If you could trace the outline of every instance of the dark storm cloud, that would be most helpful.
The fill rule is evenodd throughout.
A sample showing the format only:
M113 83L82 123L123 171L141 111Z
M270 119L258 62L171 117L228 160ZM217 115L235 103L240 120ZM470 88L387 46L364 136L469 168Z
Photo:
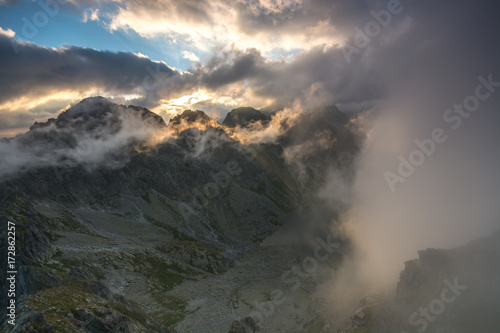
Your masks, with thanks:
M141 96L133 102L149 107L157 105L158 98L155 93L159 85L169 81L176 82L175 77L182 75L162 62L155 62L145 57L123 52L117 53L78 47L48 48L29 43L19 42L3 33L0 37L0 105L1 128L14 128L29 127L35 120L44 121L69 103L76 103L75 97L64 98L64 92L83 97L91 91L95 94L105 94L109 96L134 95ZM57 95L58 103L50 100L37 104L35 102ZM175 94L182 86L176 87L170 84L168 93Z
M4 88L0 92L0 104L24 97L35 99L48 96L55 91L67 89L84 93L92 89L101 94L112 95L138 95L129 102L151 108L156 107L161 101L191 93L198 89L205 89L217 94L231 84L245 83L238 95L244 95L244 89L251 91L255 96L274 100L278 104L289 104L295 99L310 95L311 88L324 90L322 97L326 102L367 103L382 96L385 90L381 81L373 70L357 63L346 65L341 51L335 48L324 49L320 46L305 51L292 61L270 60L258 49L240 49L237 45L220 53L215 49L213 57L203 65L190 69L191 73L183 75L169 68L166 64L153 62L149 59L128 53L117 53L74 47L55 49L46 48L28 43L19 43L9 38L4 34L0 34L0 59L2 63L0 83ZM334 24L339 31L356 12L367 7L326 1L305 1L294 5L277 6L272 2L260 2L255 6L238 2L234 5L243 25L248 28L247 33L252 33L252 23L256 25L255 33L271 36L286 32L303 36L305 27L333 18L335 22L327 21L327 25ZM165 8L174 10L176 17L187 22L195 21L199 24L212 24L215 18L208 13L217 1L187 2L158 1L147 4L149 9L160 15ZM63 105L36 107L30 110L17 107L15 116L3 110L0 115L8 127L30 126L30 115L38 114L38 120L52 115L68 103ZM135 2L137 8L147 7L145 3ZM246 104L252 104L252 100L246 100Z
M201 76L201 83L206 86L212 89L228 84L255 77L262 75L264 71L269 70L266 67L266 59L256 50L248 50L244 52L239 51L225 52L220 56L220 55L215 56L207 62L207 64L203 66L199 66L195 72Z
M306 33L305 28L316 25L319 21L329 19L338 32L341 32L348 29L352 23L362 19L366 16L372 8L373 4L364 3L360 1L324 0L308 0L301 1L299 5L288 7L279 12L272 12L260 10L258 15L248 7L248 3L244 3L240 2L235 5L238 15L238 26L241 31L250 35L261 32L266 32L271 34L288 33L292 33L302 37Z
M90 86L102 87L110 91L129 93L135 89L154 81L154 73L163 77L171 77L179 74L162 63L155 63L148 59L134 54L122 52L117 53L77 47L54 49L42 47L29 43L20 43L11 40L4 35L0 35L0 60L2 64L0 71L0 84L3 88L0 92L0 103L17 96L36 91L44 92L57 88L69 87L73 89L84 88ZM14 47L19 50L16 54Z
M243 52L235 50L218 55L209 60L206 65L199 65L191 71L204 88L215 91L222 86L243 81L247 82L249 88L258 96L276 100L276 104L289 104L298 99L305 99L315 85L321 85L323 90L330 96L321 102L326 104L339 103L360 103L376 100L386 95L385 85L382 76L375 70L362 64L357 63L347 64L342 51L335 48L325 50L323 47L317 47L298 56L291 62L271 60L267 59L258 51L254 49Z

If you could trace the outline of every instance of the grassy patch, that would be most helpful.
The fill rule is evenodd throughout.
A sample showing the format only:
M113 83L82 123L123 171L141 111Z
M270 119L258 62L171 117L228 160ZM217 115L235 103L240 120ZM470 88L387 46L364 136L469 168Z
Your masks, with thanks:
M152 266L152 270L155 277L157 277L162 286L166 290L170 290L176 285L182 282L187 279L185 275L192 274L192 272L186 270L176 264L168 264L160 259L151 257L147 258L147 262Z
M101 281L105 279L105 274L99 269L95 267L89 267L90 272L92 273L97 280Z
M78 265L79 263L78 261L69 259L63 257L63 252L59 249L58 248L52 258L58 262L49 263L45 263L42 267L49 269L59 277L61 278L65 276L69 270Z
M28 297L25 302L27 307L39 313L43 313L44 317L48 323L56 327L56 332L69 332L76 331L74 315L77 309L83 309L87 312L93 313L97 317L101 316L95 311L96 307L105 307L121 313L129 318L138 322L148 328L148 326L143 314L137 312L120 303L106 301L94 293L91 288L91 284L83 280L69 278L64 280L60 287L53 288L42 291L33 296Z
M163 259L147 254L135 254L133 261L135 266L140 268L140 272L148 277L157 279L161 286L164 292L173 289L174 286L179 284L186 280L192 280L199 274L186 269L175 263L166 263Z
M36 312L43 312L44 316L48 323L63 331L68 328L70 332L73 327L73 321L75 320L67 316L67 314L78 307L84 306L87 304L92 305L99 304L94 301L96 295L92 293L88 286L73 280L68 280L65 284L60 287L50 289L39 292L36 296L28 297L25 303L27 307L32 309Z
M173 327L183 320L189 312L186 310L187 304L184 300L174 296L163 296L157 295L154 299L166 309L163 311L157 311L151 314L153 317L169 327Z

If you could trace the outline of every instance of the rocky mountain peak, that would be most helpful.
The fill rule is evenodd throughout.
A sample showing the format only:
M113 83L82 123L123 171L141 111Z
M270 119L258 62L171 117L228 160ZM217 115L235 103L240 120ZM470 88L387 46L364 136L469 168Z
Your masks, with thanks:
M103 130L107 128L110 133L117 131L124 119L134 119L146 122L155 127L163 127L167 125L161 117L145 108L130 105L128 106L116 104L105 98L100 96L87 98L81 101L60 114L57 118L52 118L44 123L40 123L36 122L29 130L32 131L53 126L59 129L65 128L78 132L91 132L97 129Z
M59 117L68 118L73 118L79 115L84 114L94 114L106 112L110 112L115 104L107 99L101 96L92 97L86 98L79 102L78 103L62 113Z
M235 109L231 110L226 116L222 124L228 127L235 127L239 126L244 127L248 127L252 123L260 121L264 124L268 124L271 118L263 113L251 107L242 107Z
M170 120L169 125L179 125L184 122L184 123L191 124L197 123L200 124L208 124L216 122L214 119L209 116L204 112L199 110L191 111L193 110L186 110L181 114L176 116Z

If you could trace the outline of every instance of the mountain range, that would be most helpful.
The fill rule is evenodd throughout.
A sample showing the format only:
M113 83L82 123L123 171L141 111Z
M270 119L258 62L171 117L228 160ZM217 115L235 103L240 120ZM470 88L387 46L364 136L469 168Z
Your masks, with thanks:
M199 110L188 110L166 122L158 115L142 107L118 105L102 97L92 97L84 100L44 123L35 123L26 134L0 141L0 219L3 225L10 221L16 224L17 314L15 329L4 321L0 327L5 332L323 332L401 332L433 327L445 332L470 332L472 322L479 332L492 332L498 299L496 253L500 240L497 235L455 250L428 250L420 252L420 259L408 262L400 277L395 298L363 300L347 321L331 317L325 305L328 295L318 295L317 288L332 276L350 250L350 243L339 230L337 220L347 207L348 198L341 196L325 197L325 183L334 176L339 187L349 187L354 177L354 164L363 139L353 125L353 119L333 106L314 110L286 109L271 112L248 107L231 110L221 123ZM418 304L428 304L448 282L453 284L456 276L466 285L483 286L478 294L485 300L480 307L471 308L470 302L478 300L466 294L434 322L412 314ZM320 248L327 254L323 262L311 271L305 263ZM7 266L6 227L1 229L1 267ZM476 321L460 321L467 311L476 313ZM7 318L7 298L2 298L2 318ZM2 284L2 295L7 294L8 284ZM457 275L463 270L474 273Z
M339 161L337 169L347 171L358 148L358 138L346 127L350 119L334 107L309 112L296 112L273 123L272 116L251 108L233 109L221 124L201 111L187 111L165 123L161 117L144 108L118 105L100 97L86 99L44 123L35 123L27 133L1 142L6 153L1 162L0 208L3 222L14 221L17 229L18 298L20 306L17 331L50 331L56 328L76 332L127 331L134 332L165 331L191 325L191 331L206 331L206 323L187 320L201 312L214 309L201 304L197 311L188 295L178 294L177 287L185 282L205 284L218 279L240 263L257 260L264 254L258 245L282 226L287 215L307 204L327 176L332 161ZM219 321L213 331L230 329L236 307L230 307L221 312ZM270 133L263 139L254 135L266 130ZM242 304L239 313L249 312L248 305ZM320 148L312 152L312 145ZM250 143L243 143L248 136Z

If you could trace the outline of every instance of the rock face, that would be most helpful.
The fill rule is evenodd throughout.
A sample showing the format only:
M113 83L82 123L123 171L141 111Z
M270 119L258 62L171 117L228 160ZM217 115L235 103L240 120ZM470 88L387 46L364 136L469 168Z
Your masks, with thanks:
M405 269L401 273L394 302L388 305L376 318L370 332L454 332L458 333L475 332L496 332L500 326L500 265L498 265L498 256L500 252L500 232L488 237L477 240L463 247L451 250L443 250L429 249L419 252L419 259L410 261L405 264Z
M218 122L211 118L202 111L196 110L197 111L186 110L181 114L174 117L170 120L169 125L174 126L179 125L182 123L191 124L195 123L203 125L214 125Z
M256 122L260 122L264 125L267 125L272 118L268 116L253 108L249 107L243 107L231 110L226 116L222 124L228 127L233 128L237 126L243 127L247 127L251 124Z
M246 318L239 320L235 320L232 324L230 329L228 333L255 333L257 330L257 326L254 320L250 317L246 317Z
M10 220L16 224L20 316L15 330L52 331L59 326L73 332L168 332L194 310L189 300L174 292L180 284L201 280L222 274L235 266L234 257L255 247L280 227L282 217L300 206L312 191L299 168L288 161L285 155L287 149L296 148L303 143L291 134L274 144L243 145L226 134L224 127L200 111L187 111L166 125L160 117L144 108L116 105L102 98L85 100L45 123L34 125L27 134L1 143L11 144L16 156L26 158L26 166L17 169L6 158L0 183L0 220L4 226ZM357 151L353 137L342 132L323 160L318 156L301 155L294 163L310 161L317 173L307 173L312 185L325 171L318 170L333 163L328 159L346 155L351 159ZM247 320L235 325L234 330L252 331L256 328ZM253 111L237 111L245 115L243 122L261 117ZM5 260L7 247L1 243L1 260ZM6 302L2 297L2 321L5 317ZM295 126L292 133L310 133ZM4 243L6 228L2 228L0 241ZM332 135L339 135L338 128L331 128ZM1 329L9 329L4 321Z
M162 128L166 126L164 120L158 115L144 108L132 106L117 105L102 97L91 97L83 100L74 106L60 114L56 119L52 118L44 123L36 123L31 127L29 132L23 136L23 142L28 142L33 143L37 138L47 145L47 141L64 141L64 137L50 137L50 134L56 134L58 129L63 130L58 133L65 133L75 136L77 134L91 133L95 136L110 135L116 134L120 129L127 118L134 118L152 127ZM41 134L48 134L42 137Z

